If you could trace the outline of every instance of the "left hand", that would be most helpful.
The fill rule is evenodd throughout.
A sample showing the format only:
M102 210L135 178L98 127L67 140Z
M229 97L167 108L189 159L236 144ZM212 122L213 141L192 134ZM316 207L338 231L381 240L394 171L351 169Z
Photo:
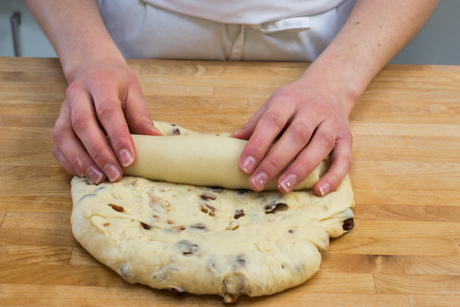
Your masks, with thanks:
M323 196L336 189L347 174L351 166L351 159L352 137L349 127L348 117L354 105L355 101L343 94L339 87L332 82L322 82L307 73L300 79L277 90L245 125L242 129L232 134L232 137L249 140L242 152L239 162L239 169L246 174L252 174L249 179L251 188L256 191L260 191L281 172L286 168L278 179L277 185L280 192L290 192L312 172L332 150L330 170L314 185L314 193L318 196ZM279 134L280 138L269 148Z

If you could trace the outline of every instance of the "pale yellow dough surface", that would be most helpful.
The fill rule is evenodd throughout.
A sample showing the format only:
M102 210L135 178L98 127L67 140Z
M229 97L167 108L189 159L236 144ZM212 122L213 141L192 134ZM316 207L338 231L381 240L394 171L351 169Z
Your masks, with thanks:
M72 181L73 210L71 219L74 236L94 257L114 270L130 283L140 283L156 288L198 294L215 294L223 296L225 302L233 302L241 295L258 296L272 294L302 283L318 271L322 252L328 248L329 237L337 237L345 233L344 226L354 215L350 208L354 205L352 189L348 175L337 190L320 199L310 191L297 191L285 194L275 191L258 193L251 191L196 186L153 181L135 177L126 176L119 182L94 185L87 179L75 177Z
M216 186L233 189L251 189L249 183L249 176L241 172L238 167L238 162L242 151L247 141L222 136L198 134L168 123L155 122L155 126L160 129L165 136L154 136L132 135L135 144L137 156L136 162L131 167L124 169L124 175L137 176L155 180L202 186ZM294 190L301 190L310 189L325 173L329 166L329 161L325 160L303 181ZM277 190L276 178L266 187L265 191Z

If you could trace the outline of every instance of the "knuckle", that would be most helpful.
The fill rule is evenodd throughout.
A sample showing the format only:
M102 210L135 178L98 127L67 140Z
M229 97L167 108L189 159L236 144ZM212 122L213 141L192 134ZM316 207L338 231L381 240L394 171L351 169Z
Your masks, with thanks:
M103 161L105 160L105 156L104 151L102 148L98 147L92 147L89 153L92 159L99 165L104 165ZM102 163L97 163L100 162Z
M352 164L351 155L347 155L344 159L343 162L342 162L346 171L347 174L351 168Z
M131 145L129 141L129 136L128 131L118 130L119 131L111 132L109 136L110 140L110 142L114 148L131 148Z
M77 113L73 116L72 117L71 121L74 131L79 132L85 131L87 127L87 121L88 121L87 117Z
M118 109L116 105L112 103L105 101L98 103L97 113L99 118L109 119L113 118Z
M351 169L352 161L352 156L351 151L347 150L339 153L337 158L336 161L333 162L341 164L343 169L347 172Z
M270 157L266 157L266 162L269 166L272 169L276 169L274 170L280 171L283 167L283 165L280 158L273 156L268 156Z
M311 133L310 129L307 124L303 123L304 122L300 122L298 123L293 123L290 127L291 132L292 130L292 135L295 142L304 146L306 144L307 144L310 139L311 135Z
M264 148L266 147L262 139L258 138L252 138L248 144L250 144L250 146L248 149L248 154L254 156L255 159L263 157L265 153Z
M59 146L63 142L64 138L62 131L63 129L59 126L56 125L55 129L53 131L52 137L55 144ZM58 148L56 148L57 147L53 148L53 154L55 150L56 149Z
M310 160L305 159L301 159L303 160L298 161L298 168L299 168L307 174L307 175L311 173L314 169L314 168Z
M348 144L351 146L353 142L353 137L350 130L348 129L345 130L340 132L340 134L337 140L337 142Z
M329 173L328 176L328 180L332 187L333 186L339 186L337 185L341 182L340 175L336 173Z
M329 113L329 111L327 107L325 105L324 101L317 99L312 99L314 100L310 100L310 108L312 108L314 113L320 114Z
M283 128L284 128L285 123L279 112L269 111L267 111L264 116L266 122L272 127L280 130Z
M324 145L326 147L331 149L334 147L335 143L335 138L334 134L330 131L323 131L318 133L318 138L320 143Z
M98 84L102 83L107 80L108 76L106 72L102 71L96 71L89 76L87 80L89 86L90 85Z
M66 96L71 99L75 97L77 93L80 89L80 84L77 82L73 82L67 87L66 92Z

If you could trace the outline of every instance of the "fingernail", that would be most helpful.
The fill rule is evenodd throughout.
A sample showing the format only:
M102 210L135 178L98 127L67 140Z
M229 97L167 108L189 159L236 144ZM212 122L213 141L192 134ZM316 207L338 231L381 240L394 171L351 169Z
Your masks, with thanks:
M323 184L319 187L319 188L321 195L324 196L329 192L330 188L330 187L329 183L325 183Z
M87 174L90 179L96 184L100 182L103 176L103 174L97 169L94 167L92 166L87 169Z
M134 159L133 156L128 150L124 149L120 151L120 157L121 163L123 167L127 167L132 163Z
M114 181L119 177L120 173L118 169L112 164L108 164L104 169L107 176L110 181Z
M255 166L255 160L252 156L248 156L243 160L242 167L245 173L249 173L252 172Z
M261 172L260 172L253 177L252 182L254 186L257 190L261 190L264 189L268 179L268 177L265 173Z
M239 130L234 132L229 136L232 137L236 134L240 133L242 130L242 129Z
M78 170L74 168L74 170L75 174L81 178L85 177L84 176L83 174L78 171Z
M280 184L279 184L283 189L284 191L289 192L292 190L295 185L297 181L297 179L296 175L292 174L288 174L290 175L287 175L283 178L280 180Z

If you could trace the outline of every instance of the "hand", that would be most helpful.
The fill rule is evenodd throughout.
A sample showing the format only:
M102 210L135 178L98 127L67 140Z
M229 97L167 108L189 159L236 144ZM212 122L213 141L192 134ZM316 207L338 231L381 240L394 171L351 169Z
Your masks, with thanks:
M352 136L349 128L348 117L355 102L346 95L342 95L338 87L326 82L319 82L307 73L302 78L277 90L257 112L250 121L245 124L241 130L234 133L232 137L249 140L242 153L239 162L239 167L242 172L252 174L249 179L251 188L256 191L260 191L281 172L287 167L277 181L278 191L289 192L307 177L331 151L331 166L327 173L314 186L314 193L318 196L323 196L336 189L348 172L351 166L351 158ZM269 151L272 143L281 133L280 137Z
M69 174L88 177L95 183L104 182L107 178L111 181L118 181L122 175L122 167L130 166L136 160L136 154L133 141L129 132L136 134L157 135L162 135L154 126L149 114L137 77L123 60L113 60L105 59L85 63L84 67L80 67L68 80L69 84L53 134L55 145L53 152L54 156ZM105 137L106 132L111 143Z

